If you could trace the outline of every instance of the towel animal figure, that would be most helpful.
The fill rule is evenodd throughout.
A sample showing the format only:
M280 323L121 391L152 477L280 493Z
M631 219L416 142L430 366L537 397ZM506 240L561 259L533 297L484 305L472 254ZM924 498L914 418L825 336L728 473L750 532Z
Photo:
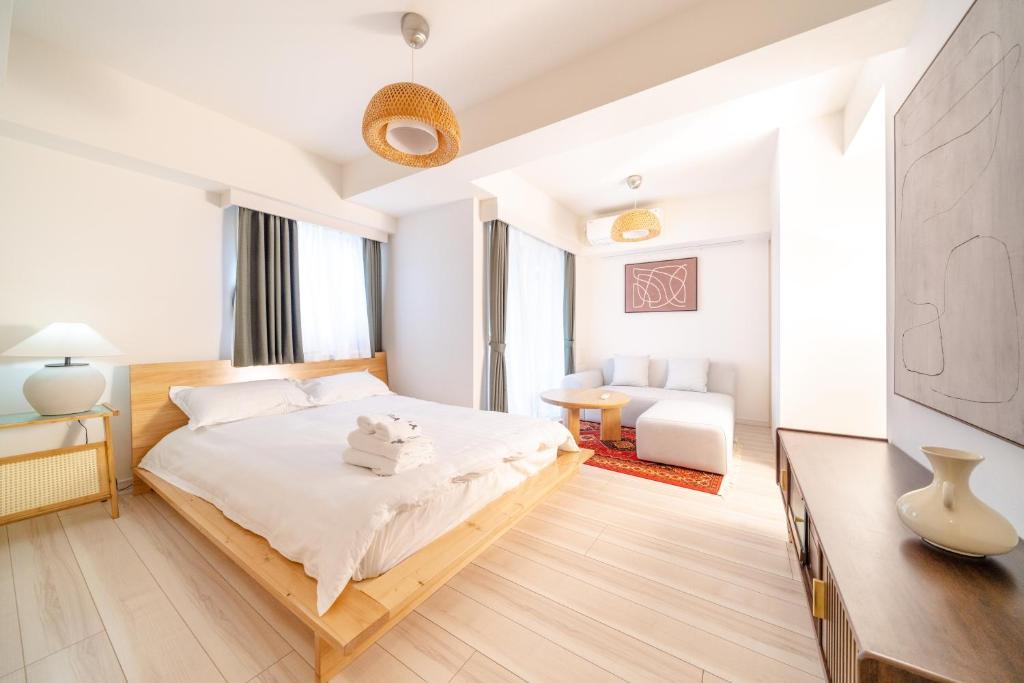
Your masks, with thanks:
M418 423L405 419L393 414L382 415L358 416L357 425L360 431L377 439L389 442L399 438L409 438L421 436L422 432Z

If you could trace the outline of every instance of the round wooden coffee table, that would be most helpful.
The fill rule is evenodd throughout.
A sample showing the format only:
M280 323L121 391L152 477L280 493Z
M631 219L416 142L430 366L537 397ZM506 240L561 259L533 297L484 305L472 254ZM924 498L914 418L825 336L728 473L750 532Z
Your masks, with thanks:
M601 409L601 440L619 440L621 436L621 408L631 400L626 394L605 389L552 389L542 393L541 398L544 402L562 407L566 410L566 425L575 440L579 442L580 416L580 409Z

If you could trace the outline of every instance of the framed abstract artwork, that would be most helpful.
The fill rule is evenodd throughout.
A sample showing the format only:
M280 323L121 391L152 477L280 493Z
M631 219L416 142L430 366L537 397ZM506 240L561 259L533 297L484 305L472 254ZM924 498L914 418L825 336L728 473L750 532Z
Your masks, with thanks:
M894 321L894 389L897 394L1010 441L1024 446L1024 190L1024 66L1021 62L1024 39L1024 3L1012 0L976 0L894 117L895 282Z
M631 264L625 265L625 313L654 312L697 311L698 280L697 257Z

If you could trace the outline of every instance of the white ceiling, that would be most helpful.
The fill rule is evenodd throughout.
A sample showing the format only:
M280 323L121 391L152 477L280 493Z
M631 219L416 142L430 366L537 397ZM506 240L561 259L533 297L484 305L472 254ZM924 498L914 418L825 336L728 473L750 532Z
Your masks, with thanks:
M409 79L410 52L399 35L399 20L404 11L419 11L432 23L429 44L416 54L416 80L440 92L458 112L571 59L598 49L603 43L674 14L697 0L631 0L625 13L619 0L516 0L512 2L480 2L472 0L73 0L15 0L14 29L61 46L342 163L366 154L360 127L364 106L376 90L389 82Z
M785 125L841 110L845 106L862 65L858 62L780 87L767 90L564 153L547 157L515 169L518 174L581 217L594 217L630 207L636 194L641 205L681 197L753 187L769 183L775 154L776 131ZM625 184L626 176L636 173L644 177L643 186L635 194Z

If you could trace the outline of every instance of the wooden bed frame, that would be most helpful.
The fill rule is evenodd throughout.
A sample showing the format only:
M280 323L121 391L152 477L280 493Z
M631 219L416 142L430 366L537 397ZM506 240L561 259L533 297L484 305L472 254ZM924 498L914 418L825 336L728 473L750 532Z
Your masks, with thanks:
M166 434L187 423L187 417L169 400L168 391L171 385L205 386L260 379L285 378L305 379L343 372L366 370L387 382L386 354L378 353L374 358L241 368L232 367L229 361L205 361L134 365L130 366L131 440L135 496L152 490L314 631L317 681L326 681L349 665L359 655L574 474L593 451L559 452L556 461L379 577L350 583L328 612L319 617L316 607L316 581L305 574L302 566L285 558L271 547L265 539L228 520L215 506L187 493L155 475L137 467L144 454Z

